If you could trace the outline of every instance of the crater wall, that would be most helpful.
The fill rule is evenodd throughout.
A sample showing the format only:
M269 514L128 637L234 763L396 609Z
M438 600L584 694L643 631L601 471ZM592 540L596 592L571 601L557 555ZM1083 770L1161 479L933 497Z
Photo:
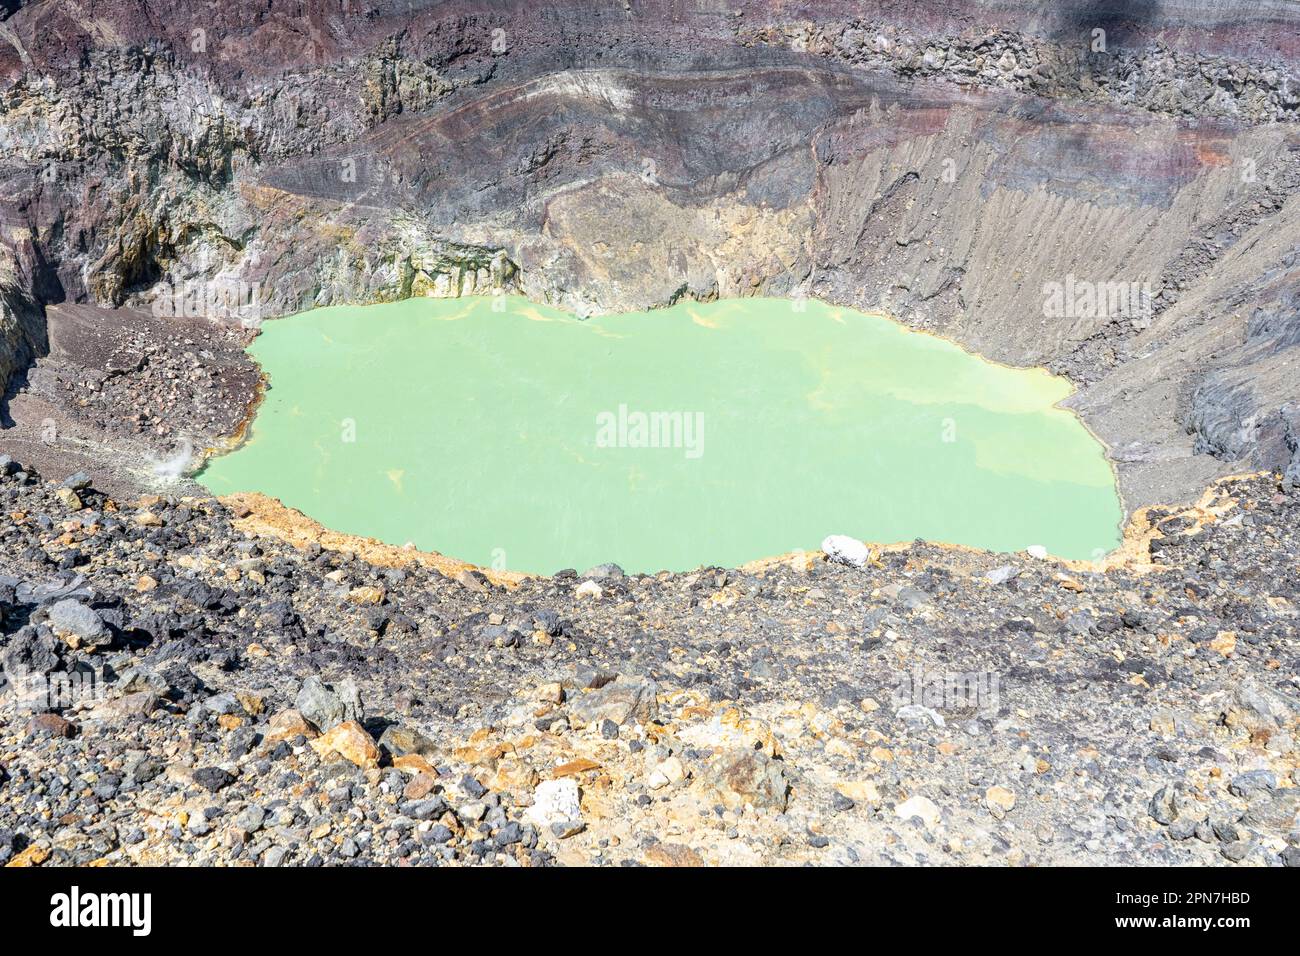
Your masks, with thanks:
M521 3L225 4L217 11L171 0L93 5L24 4L0 22L0 218L7 279L0 370L8 380L45 351L41 308L60 303L104 308L196 311L209 320L243 325L316 305L513 290L585 313L738 295L809 295L890 314L1007 363L1050 366L1080 386L1071 402L1113 451L1128 507L1195 495L1209 478L1250 467L1295 467L1297 186L1300 181L1300 11L1285 2L917 3ZM1114 290L1136 290L1142 307L1096 308Z

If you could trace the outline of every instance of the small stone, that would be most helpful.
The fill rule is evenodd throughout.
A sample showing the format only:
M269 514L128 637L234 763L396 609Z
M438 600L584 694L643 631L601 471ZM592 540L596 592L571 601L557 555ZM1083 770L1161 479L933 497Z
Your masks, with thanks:
M1174 801L1174 791L1169 787L1161 787L1153 796L1148 805L1149 815L1159 824L1167 826L1173 822L1177 815L1177 811Z
M438 784L438 779L436 775L425 772L420 772L415 775L406 785L403 791L403 797L408 800L422 800L435 790Z
M235 698L247 715L255 717L261 715L265 709L266 700L264 695L255 692L245 691L235 691Z
M933 709L919 704L909 704L898 709L895 713L895 717L910 724L923 726L932 725L938 728L943 728L947 725L944 717Z
M597 599L603 597L603 589L595 581L586 580L576 588L575 594L578 598Z
M588 578L599 578L620 579L625 577L625 572L617 563L607 562L596 566L585 572L581 577Z
M219 767L205 767L195 771L193 775L194 782L210 792L215 793L232 783L235 777L229 772Z
M911 798L896 806L894 815L904 820L919 818L928 829L934 829L940 821L941 813L938 807L926 797L918 795Z
M323 732L328 731L343 721L359 722L364 719L364 711L355 682L347 677L333 686L324 684L317 676L311 676L306 679L295 700L295 706L300 714Z
M686 777L686 770L684 765L678 757L672 756L658 764L654 772L662 776L668 785L675 785L684 781Z
M147 717L158 707L159 699L158 695L151 691L138 691L113 700L101 702L91 711L90 718L107 723L122 723Z
M576 758L556 766L551 772L551 778L557 779L567 776L576 776L589 771L600 769L601 764L587 758Z
M987 789L984 798L984 806L992 812L1008 813L1015 808L1017 800L1015 793L1007 788L1000 786L992 786Z
M1209 647L1224 657L1231 655L1235 650L1237 640L1235 632L1229 631L1219 631L1215 638L1209 641Z
M384 589L368 585L354 588L349 591L347 599L350 603L362 605L377 605L382 603L385 597Z
M569 701L568 710L576 725L583 727L609 720L621 726L633 719L645 725L658 717L657 699L658 687L654 681L620 676L615 680L601 687L576 696Z
M993 585L1002 585L1018 575L1016 567L1009 565L1004 565L985 573L984 578Z
M318 737L319 733L316 727L306 720L297 709L286 709L275 714L270 720L266 737L268 743L275 743L286 740L292 740L299 736L311 739Z
M495 836L495 841L498 846L505 847L519 843L522 839L522 829L517 822L510 822L499 830Z
M558 682L550 682L540 685L537 689L534 696L536 700L543 702L556 703L562 703L564 699L564 692L562 684Z
M26 728L26 733L39 736L44 735L63 738L72 738L76 732L76 727L72 722L58 715L51 713L44 713L33 716L28 722Z
M414 755L425 757L434 757L438 751L433 741L414 730L396 725L389 725L380 736L378 744L394 757Z
M40 843L35 843L16 855L5 866L13 868L28 868L42 865L49 857L51 852L49 847Z
M232 823L235 827L250 834L258 832L264 824L266 813L262 808L256 805L251 805L237 815Z
M834 562L862 569L871 559L871 550L863 541L844 535L830 535L824 539L821 546L828 559Z
M666 867L700 867L704 865L704 861L695 850L683 845L663 843L656 843L645 851L644 859L647 864Z
M466 568L459 572L456 578L457 582L471 591L477 593L482 593L488 591L488 585L486 576L474 569Z
M1180 817L1172 822L1169 826L1168 831L1170 838L1177 841L1182 841L1190 839L1196 835L1198 822L1186 817Z
M1220 846L1220 852L1227 859L1233 862L1240 862L1248 855L1253 846L1251 842L1247 840L1239 840L1229 843L1225 843Z
M855 804L865 804L872 807L879 807L883 802L877 786L873 781L862 780L860 781L845 781L834 784L837 793Z
M72 511L81 510L84 506L82 501L75 491L69 488L59 488L55 493L58 500L68 509Z
M483 819L487 812L487 804L480 802L469 802L460 806L457 810L457 816L462 820L473 822Z

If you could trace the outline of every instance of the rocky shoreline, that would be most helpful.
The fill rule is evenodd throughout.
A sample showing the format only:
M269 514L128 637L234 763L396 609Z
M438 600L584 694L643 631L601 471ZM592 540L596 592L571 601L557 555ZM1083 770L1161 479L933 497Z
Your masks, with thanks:
M0 859L8 865L107 864L319 865L1076 864L1300 865L1299 685L1300 494L1274 474L1225 480L1193 508L1141 512L1124 549L1106 568L918 543L886 548L837 539L822 553L787 556L739 569L627 576L614 567L506 580L334 535L319 543L241 501L160 497L114 502L83 475L49 482L7 459L1 467L0 657L11 685L0 706Z

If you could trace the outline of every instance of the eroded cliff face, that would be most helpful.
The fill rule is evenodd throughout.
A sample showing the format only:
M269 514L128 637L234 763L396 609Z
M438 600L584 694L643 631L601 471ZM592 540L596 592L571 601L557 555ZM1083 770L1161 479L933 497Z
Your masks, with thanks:
M3 242L17 300L195 312L214 320L245 324L316 305L513 290L585 313L746 294L812 296L889 313L1008 363L1048 365L1081 385L1072 402L1115 453L1128 506L1191 495L1215 475L1249 466L1288 467L1296 450L1296 289L1300 281L1300 11L1285 3L875 3L647 3L357 3L227 4L218 10L152 1L26 5L0 24ZM0 321L6 374L41 350L39 321Z

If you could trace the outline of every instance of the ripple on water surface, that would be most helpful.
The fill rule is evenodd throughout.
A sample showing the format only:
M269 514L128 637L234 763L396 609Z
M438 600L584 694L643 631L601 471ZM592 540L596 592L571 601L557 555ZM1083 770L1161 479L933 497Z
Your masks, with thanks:
M483 565L540 573L613 561L634 572L733 564L801 548L814 550L829 532L886 542L923 538L1008 551L1039 545L1062 557L1088 558L1116 547L1121 513L1112 471L1098 442L1072 413L1053 406L1070 392L1067 383L1040 370L1011 369L986 362L941 339L908 331L885 318L809 301L744 299L580 320L561 311L513 298L415 299L387 305L324 308L267 323L250 349L271 382L245 445L211 462L199 478L212 492L261 491L337 530L437 551Z

